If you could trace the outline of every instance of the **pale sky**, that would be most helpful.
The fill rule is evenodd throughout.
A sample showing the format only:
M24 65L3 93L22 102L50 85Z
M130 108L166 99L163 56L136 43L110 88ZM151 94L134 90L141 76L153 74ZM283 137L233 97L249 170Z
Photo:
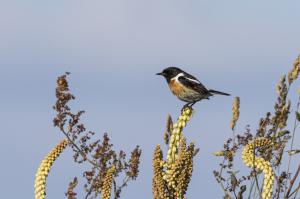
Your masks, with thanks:
M176 119L183 104L170 93L164 79L154 74L169 66L177 66L194 75L209 88L231 93L231 97L217 96L208 101L203 101L195 105L196 113L184 131L189 141L194 141L201 150L195 161L194 173L188 192L188 198L221 198L222 190L215 180L212 171L218 168L219 159L211 154L221 149L225 138L231 136L229 126L233 96L241 96L241 118L237 128L241 133L248 123L255 132L259 119L268 111L272 111L276 97L275 86L280 76L288 71L300 51L300 1L265 0L240 1L192 0L188 1L172 0L106 0L65 0L39 1L1 0L0 5L0 86L1 96L0 113L2 142L0 148L2 152L0 174L1 198L34 198L33 186L36 169L43 157L64 136L51 124L55 113L51 108L55 101L54 93L56 77L66 71L71 71L70 86L72 91L76 96L76 102L71 104L74 110L85 109L84 121L89 130L94 130L100 136L107 131L117 150L124 149L129 153L138 143L143 150L140 174L137 181L131 183L122 193L122 199L143 198L148 199L152 198L151 186L152 170L152 154L156 144L163 144L163 132L168 112ZM69 182L76 175L81 178L83 167L72 162L71 150L66 150L54 165L48 178L47 191L47 198L52 199L63 198ZM82 184L78 186L79 198L82 198ZM290 90L295 94L300 81ZM296 145L300 145L300 134L296 138ZM241 169L248 170L243 165Z

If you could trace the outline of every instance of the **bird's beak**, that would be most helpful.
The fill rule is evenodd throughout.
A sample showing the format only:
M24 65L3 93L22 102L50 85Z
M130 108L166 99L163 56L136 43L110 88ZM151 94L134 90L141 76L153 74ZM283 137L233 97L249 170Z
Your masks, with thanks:
M163 77L164 73L160 72L162 73L156 73L156 75L162 75Z

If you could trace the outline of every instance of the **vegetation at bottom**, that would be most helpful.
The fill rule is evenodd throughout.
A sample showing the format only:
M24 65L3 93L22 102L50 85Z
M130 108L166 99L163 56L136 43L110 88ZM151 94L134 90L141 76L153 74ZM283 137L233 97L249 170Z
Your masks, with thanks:
M295 141L300 120L299 108L300 104L300 87L297 92L298 98L292 99L295 94L293 85L299 76L300 68L300 55L287 74L281 77L276 87L278 97L275 103L273 111L267 113L259 119L258 127L254 129L247 126L244 131L238 132L236 125L240 115L240 97L234 97L232 109L232 116L229 126L231 132L220 151L215 152L214 155L220 157L220 162L212 173L223 194L223 199L299 199L300 182L299 177L300 169L299 158L300 150L299 146L295 146ZM81 119L84 111L73 112L68 103L76 98L70 91L67 79L68 72L57 78L56 95L56 101L53 107L56 112L56 116L53 120L54 125L61 132L64 137L44 158L37 170L35 181L35 199L46 199L46 189L47 177L53 164L67 146L73 150L73 159L75 164L85 164L89 169L75 177L71 181L66 187L65 197L69 199L86 198L118 199L124 192L124 188L132 181L137 179L139 172L140 159L142 151L139 146L134 147L128 158L124 150L116 151L106 132L100 139L95 132L87 130ZM183 131L194 113L193 107L184 106L175 124L170 116L167 117L167 122L163 138L166 148L166 152L160 144L154 146L153 159L153 167L152 190L154 199L185 199L192 176L194 169L196 173L198 168L194 168L194 159L200 151L193 142L189 142ZM85 192L84 196L77 195L79 177L85 182L83 188ZM209 171L209 168L200 168Z

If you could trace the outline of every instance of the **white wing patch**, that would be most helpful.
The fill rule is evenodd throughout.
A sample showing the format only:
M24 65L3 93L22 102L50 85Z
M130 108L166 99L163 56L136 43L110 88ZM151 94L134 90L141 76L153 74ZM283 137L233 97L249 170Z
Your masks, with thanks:
M173 79L177 82L179 82L178 78L183 76L185 78L189 80L190 81L200 84L200 82L198 80L189 78L184 75L183 73L179 73L179 74L172 78Z
M200 84L200 82L198 80L189 78L188 77L184 77L189 80L197 83Z

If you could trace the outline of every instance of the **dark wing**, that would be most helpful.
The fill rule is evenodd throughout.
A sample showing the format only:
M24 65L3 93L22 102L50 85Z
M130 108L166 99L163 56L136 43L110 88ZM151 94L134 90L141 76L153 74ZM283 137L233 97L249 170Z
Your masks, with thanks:
M206 89L204 85L201 84L199 80L198 80L194 77L190 75L186 75L178 77L178 81L188 88L190 88L198 92L202 95L211 95L211 93Z
M184 76L188 78L196 81L200 83L199 80L195 77L183 71Z

